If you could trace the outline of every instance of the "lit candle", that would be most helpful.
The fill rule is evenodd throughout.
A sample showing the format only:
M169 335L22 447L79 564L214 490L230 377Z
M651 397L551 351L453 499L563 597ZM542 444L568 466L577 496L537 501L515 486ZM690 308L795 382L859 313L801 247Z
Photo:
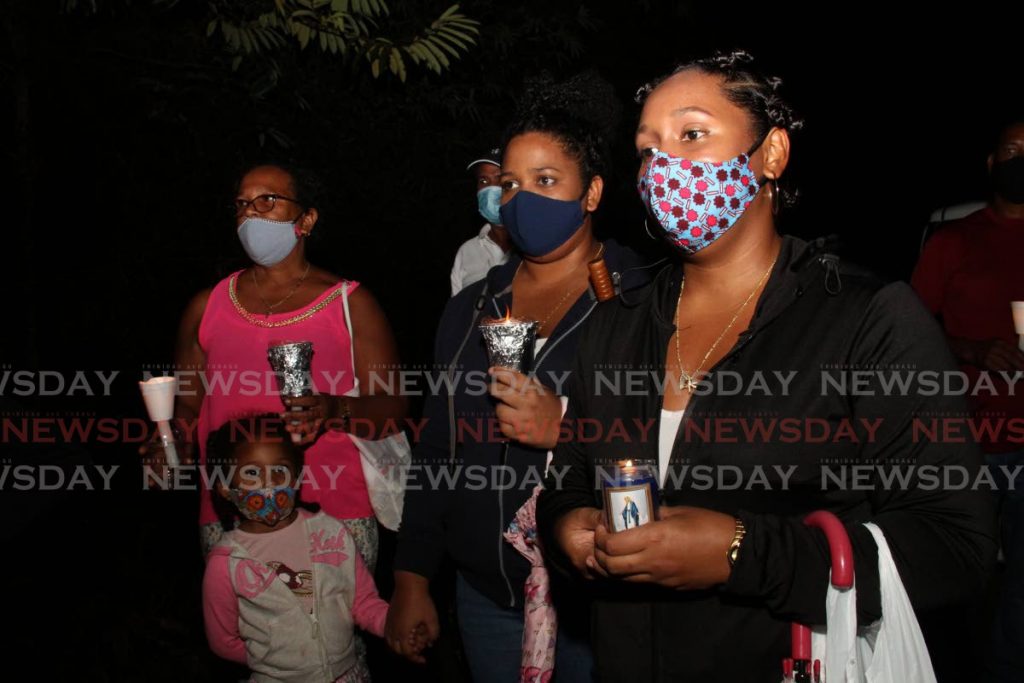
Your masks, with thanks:
M491 366L508 368L524 374L531 369L534 344L539 326L537 321L512 318L508 312L504 318L488 318L483 320L479 327L483 336Z
M617 462L612 479L603 476L602 485L607 527L610 531L617 532L641 526L657 519L657 509L659 490L653 468L643 463L635 463L632 459Z

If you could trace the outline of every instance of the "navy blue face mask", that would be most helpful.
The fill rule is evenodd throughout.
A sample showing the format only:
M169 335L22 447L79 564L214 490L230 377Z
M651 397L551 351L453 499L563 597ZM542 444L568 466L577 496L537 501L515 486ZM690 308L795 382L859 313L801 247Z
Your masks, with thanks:
M585 216L580 204L580 200L562 200L554 199L520 189L512 199L500 207L502 223L508 231L511 239L521 252L528 256L536 257L548 254L564 244L582 225Z

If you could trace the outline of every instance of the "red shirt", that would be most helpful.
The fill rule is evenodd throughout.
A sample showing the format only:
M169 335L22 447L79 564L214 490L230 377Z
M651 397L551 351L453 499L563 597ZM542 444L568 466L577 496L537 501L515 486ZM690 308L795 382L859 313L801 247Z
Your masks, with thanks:
M998 338L1016 346L1018 342L1012 319L1010 301L1024 300L1024 220L1001 217L989 207L942 227L926 244L912 277L911 284L930 311L940 317L947 336L978 340ZM998 395L979 389L976 395L967 394L977 416L991 419L1024 417L1024 380L1015 385L1015 396L1009 396L1009 385L998 373L989 372ZM986 451L997 452L1020 449L1022 444L1006 441L1014 434L1003 428L995 438L982 441ZM978 384L979 368L964 365L962 369L969 375L972 389Z

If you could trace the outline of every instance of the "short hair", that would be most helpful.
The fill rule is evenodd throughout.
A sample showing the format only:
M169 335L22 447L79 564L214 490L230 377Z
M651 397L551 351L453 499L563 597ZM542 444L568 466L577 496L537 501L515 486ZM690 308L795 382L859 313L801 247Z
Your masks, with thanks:
M1003 137L1009 129L1018 126L1024 125L1024 113L1020 113L1005 117L1000 120L994 128L989 147L989 151L993 151L997 150L1002 141Z
M262 167L271 167L279 169L289 176L295 200L305 209L316 208L320 212L323 201L323 185L318 175L310 169L304 166L286 161L274 160L263 160L245 165L236 176L234 190L237 195L243 178L254 169Z
M230 420L209 434L207 441L207 461L209 465L230 465L235 463L238 449L245 445L261 442L280 444L297 470L301 469L303 458L302 449L292 441L291 435L285 428L284 420L277 414L269 413L244 416Z

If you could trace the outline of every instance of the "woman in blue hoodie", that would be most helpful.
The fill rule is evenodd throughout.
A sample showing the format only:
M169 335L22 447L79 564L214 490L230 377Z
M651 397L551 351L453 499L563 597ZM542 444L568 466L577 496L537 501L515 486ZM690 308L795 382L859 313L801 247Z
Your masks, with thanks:
M447 370L451 383L426 401L426 425L414 452L414 479L409 483L395 564L395 590L388 628L389 643L398 651L408 647L407 633L417 630L433 642L439 631L437 612L429 594L429 584L447 554L457 568L456 605L462 638L474 680L510 682L519 678L524 617L524 586L531 564L501 536L541 479L558 436L564 390L583 323L598 304L586 264L603 256L610 271L622 272L632 259L622 247L595 239L591 217L600 204L606 172L605 150L616 112L610 87L590 77L579 77L562 85L534 88L507 135L502 162L502 219L517 249L509 261L451 299L439 324L435 352L436 368ZM539 322L532 376L506 371L491 373L479 326L483 318L507 315ZM590 680L591 659L585 642L589 614L586 601L571 595L573 608L559 610L561 621L556 666L560 681ZM553 586L552 593L564 592L565 586Z

